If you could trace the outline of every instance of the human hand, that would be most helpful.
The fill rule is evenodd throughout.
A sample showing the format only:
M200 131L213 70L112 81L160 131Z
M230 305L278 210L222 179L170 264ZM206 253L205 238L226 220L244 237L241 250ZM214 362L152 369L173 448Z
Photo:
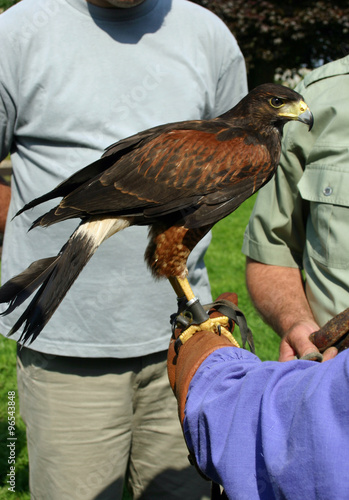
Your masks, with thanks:
M307 321L301 321L294 324L286 333L283 337L280 346L279 361L286 361L293 360L296 356L305 359L312 359L318 361L325 361L333 358L337 355L338 351L335 347L330 347L321 354L319 350L313 342L309 338L311 334L319 330L319 327L316 322L309 320Z
M328 360L329 352L334 353L334 348L338 353L349 348L349 307L328 321L324 326L310 335L309 340L315 344L320 351L322 353L326 354Z

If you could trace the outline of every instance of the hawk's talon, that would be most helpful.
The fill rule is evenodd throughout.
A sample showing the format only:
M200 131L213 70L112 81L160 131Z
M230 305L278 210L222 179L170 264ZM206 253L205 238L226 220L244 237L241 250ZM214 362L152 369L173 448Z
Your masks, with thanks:
M180 327L184 327L186 330L190 324L190 320L186 317L182 315L174 315L174 317L171 322L172 323L172 327L175 329L180 326Z
M217 318L210 318L204 322L198 325L192 325L182 332L180 336L177 338L175 348L177 348L176 352L178 353L180 346L190 339L194 334L200 331L211 331L214 333L218 333L218 335L223 335L236 347L240 347L238 343L235 339L231 333L225 326L228 326L231 320L225 316L220 316Z
M177 312L170 315L170 322L173 335L175 330L178 326L183 327L185 330L190 324L192 319L189 315L189 311L186 310L186 306L187 302L186 297L177 297Z
M179 350L182 345L182 342L179 336L175 341L174 346L175 353L178 355L179 354Z

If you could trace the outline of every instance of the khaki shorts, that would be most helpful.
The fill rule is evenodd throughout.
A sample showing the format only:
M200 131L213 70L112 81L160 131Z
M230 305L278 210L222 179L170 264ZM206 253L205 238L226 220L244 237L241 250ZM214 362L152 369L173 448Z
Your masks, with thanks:
M125 477L135 499L164 500L201 500L209 498L210 484L200 477L194 468L188 463L187 451L179 424L176 401L168 384L166 365L166 352L130 359L83 359L42 354L24 347L18 354L18 385L21 415L27 427L31 500L95 500L121 499Z

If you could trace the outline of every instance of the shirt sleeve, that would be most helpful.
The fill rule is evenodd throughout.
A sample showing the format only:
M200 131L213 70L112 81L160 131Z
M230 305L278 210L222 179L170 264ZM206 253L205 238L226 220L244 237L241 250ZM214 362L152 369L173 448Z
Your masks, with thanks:
M186 404L184 427L185 437L189 448L194 452L199 468L213 480L223 485L229 498L240 499L265 499L283 498L332 500L346 497L349 487L349 480L346 469L349 457L349 401L346 395L349 388L349 352L343 352L334 359L321 364L309 361L297 360L285 363L273 362L262 362L254 355L242 349L226 347L216 351L204 361L191 381Z
M234 107L248 92L247 77L246 67L244 57L236 39L225 23L218 17L208 10L189 3L186 8L193 8L193 18L201 19L198 27L191 23L190 30L197 30L194 35L199 43L194 44L198 52L196 59L204 54L204 59L203 64L207 64L206 71L201 74L204 79L207 88L206 105L202 118L209 119L219 116Z
M227 43L225 45L225 49L230 48L229 52L217 83L216 94L216 107L214 115L219 116L237 104L248 92L246 65L243 55L233 35L229 32Z
M10 97L6 91L0 83L0 161L2 161L8 154L10 152L13 138L14 123L16 114L14 105Z
M16 93L18 85L18 80L15 75L15 70L17 54L17 48L13 42L5 36L8 30L2 29L5 18L4 13L0 17L0 45L2 48L0 62L0 162L4 159L11 150L17 113L16 110Z

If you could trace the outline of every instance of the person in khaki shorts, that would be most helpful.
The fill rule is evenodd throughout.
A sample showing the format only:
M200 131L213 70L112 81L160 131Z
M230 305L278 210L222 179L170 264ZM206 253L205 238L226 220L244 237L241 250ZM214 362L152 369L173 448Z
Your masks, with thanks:
M244 236L243 252L247 257L247 284L253 303L266 322L281 336L280 361L293 359L295 355L301 357L317 350L307 337L331 318L348 307L349 301L349 141L349 102L348 98L349 78L349 55L316 69L306 76L296 89L305 99L313 113L315 123L309 135L290 124L285 127L281 160L276 175L259 193L253 212ZM332 350L324 353L325 360L335 355Z
M28 231L32 221L57 201L14 218L15 213L27 202L50 190L73 173L98 159L110 144L143 130L169 122L216 117L233 107L247 92L245 63L237 42L223 22L206 9L185 0L23 0L0 15L0 161L10 152L13 167L12 194L3 247L1 277L3 283L39 258L56 254L77 225L77 221L64 221L59 227ZM170 334L169 315L177 310L176 298L168 282L154 282L143 260L148 232L145 228L131 228L106 242L90 261L48 324L35 341L18 352L18 383L21 414L27 427L31 497L36 500L121 499L125 475L135 499L165 500L184 499L197 500L208 498L209 486L188 462L187 451L178 421L176 404L167 379L166 356ZM210 236L195 250L189 265L193 286L203 303L211 302L209 282L203 259L209 242ZM0 332L6 336L16 317L0 316Z

